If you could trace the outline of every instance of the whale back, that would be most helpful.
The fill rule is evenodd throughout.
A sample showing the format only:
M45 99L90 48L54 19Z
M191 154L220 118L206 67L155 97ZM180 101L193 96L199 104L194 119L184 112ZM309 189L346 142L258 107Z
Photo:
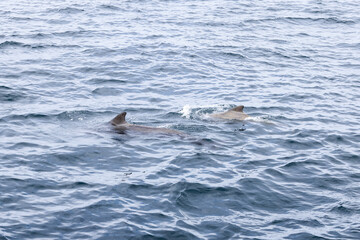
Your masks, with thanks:
M230 120L239 120L241 121L249 117L246 113L243 112L244 106L242 105L235 107L227 111L222 113L213 114L210 116L217 118L225 119Z
M242 105L238 106L229 110L229 111L242 112L243 112L244 107L245 106Z
M162 134L175 135L182 136L182 137L186 136L185 134L179 131L171 129L158 127L153 127L134 124L130 124L125 120L126 112L121 112L123 113L119 114L109 122L114 126L114 130L118 133L121 134L125 134L129 131L141 133L153 133Z
M122 113L117 115L116 117L111 120L111 124L115 126L120 124L124 124L127 123L125 119L126 113L127 112L122 112Z

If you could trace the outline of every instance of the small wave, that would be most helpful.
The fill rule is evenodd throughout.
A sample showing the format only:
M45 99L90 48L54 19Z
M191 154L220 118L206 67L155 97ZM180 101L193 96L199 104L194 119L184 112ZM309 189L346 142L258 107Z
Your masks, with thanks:
M53 44L34 44L30 45L25 45L28 46L34 49L49 48L80 48L80 46L79 45L65 44L59 44L61 45Z
M115 11L122 10L122 9L116 6L108 4L103 4L99 6L101 7L100 8L108 10Z
M294 227L301 226L310 226L323 227L324 225L316 219L314 218L279 218L281 219L276 219L272 221L271 221L269 225L277 225L283 227L290 226Z
M36 38L41 39L45 38L49 36L49 34L41 33L37 33L29 35L30 38Z
M348 25L351 24L355 24L357 23L351 20L344 20L333 17L325 18L319 18L299 17L279 17L277 18L271 18L255 19L251 19L244 21L247 23L267 22L274 22L283 21L292 23L296 24L312 22L319 22L329 24L344 24Z
M7 90L11 90L12 88L5 86L0 86L0 90L3 89Z
M8 148L8 149L17 150L27 148L33 149L34 148L46 148L45 146L34 143L26 142L21 142L17 143Z
M343 144L341 145L346 145L351 144L351 142L347 140L347 139L340 135L333 134L329 134L331 135L328 135L325 139L326 142L331 143L338 145Z
M63 19L51 19L47 20L47 24L48 23L52 25L63 25L70 24L71 22L71 21Z
M26 94L23 92L14 90L14 89L4 86L0 86L0 102L11 102L16 101L22 99L26 97Z
M4 121L6 122L10 121L27 120L27 119L34 120L44 119L47 120L51 120L55 119L63 121L69 120L70 121L83 121L83 120L92 116L95 114L99 114L110 113L105 111L103 112L97 112L85 110L75 110L73 111L66 111L58 113L52 114L34 113L20 114L16 115L16 114L5 116L1 118L0 117L0 121Z
M110 48L92 48L90 49L86 49L82 52L91 56L108 57L111 55L113 55L119 53L115 50Z
M319 149L325 146L319 141L313 140L315 139L310 139L301 141L293 139L286 139L284 142L284 146L285 146L289 149L303 150L318 149Z
M4 232L0 229L0 240L9 240L9 239Z
M52 33L53 36L60 37L73 37L82 36L90 33L89 31L83 30L79 30L77 31L70 31L58 32Z
M28 113L30 114L11 115L10 115L0 118L1 121L6 121L4 122L21 120L30 119L41 119L48 118L49 116L49 115L33 113Z
M61 120L79 121L82 121L89 116L93 114L93 112L85 110L79 110L77 111L66 111L56 115L57 118Z
M62 8L59 9L57 8L47 10L50 12L56 12L70 14L74 14L84 12L85 10L73 7L65 7L67 8Z
M330 240L330 238L324 238L319 235L320 234L316 235L311 233L305 232L300 232L298 233L290 234L284 239L315 239Z
M51 76L52 74L51 72L43 70L28 70L21 72L21 74L27 76L27 75L40 76Z
M7 137L15 137L21 135L21 133L12 129L8 128L6 128L1 130L0 131L0 135Z
M245 120L245 121L249 121L261 123L271 124L275 124L274 122L264 117L260 117L256 116L257 117L250 117L252 116L248 117Z
M359 49L360 47L360 43L340 43L336 45L337 47L346 48L354 48Z
M145 39L159 39L165 37L164 35L158 34L154 34L146 36L142 37Z
M10 46L24 46L25 44L15 41L7 41L0 43L0 48L2 48Z
M28 17L13 17L10 19L17 21L26 21L27 22L32 20L32 18Z
M349 202L341 202L334 204L330 211L342 215L350 215L355 214L355 213L360 211L359 207L354 204L353 204Z
M289 42L289 41L282 39L271 39L268 41L280 44L288 44Z
M319 21L323 23L338 24L355 24L355 22L350 20L344 20L333 17L325 18L310 18L292 17L287 17L283 18L286 20L297 21L308 21L317 22Z
M92 93L96 95L107 96L118 96L122 93L121 91L114 88L104 87L100 87L102 88L97 88L92 91Z
M243 55L239 53L229 52L221 52L223 55L236 58L239 59L244 59L247 58Z
M86 82L90 84L96 84L94 85L101 84L122 84L126 83L126 81L118 79L113 78L107 79L109 78L93 78L86 81Z
M252 55L255 56L262 56L273 57L277 57L285 59L291 59L291 56L287 55L282 52L286 52L282 49L277 48L278 50L276 51L272 49L268 48L260 47L248 47L243 50ZM274 63L267 63L271 65ZM281 52L279 51L280 49L281 51Z
M21 47L34 49L51 48L75 48L79 47L78 45L64 44L57 45L55 44L27 44L15 41L7 41L0 43L0 50L1 48L12 47Z

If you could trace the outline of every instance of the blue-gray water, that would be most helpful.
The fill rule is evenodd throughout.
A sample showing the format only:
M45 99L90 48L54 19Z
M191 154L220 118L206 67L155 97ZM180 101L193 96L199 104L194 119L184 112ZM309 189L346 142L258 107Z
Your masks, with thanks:
M229 1L203 0L65 1L22 1L0 1L0 239L282 239L360 239L360 33L359 1ZM122 111L127 111L128 122L178 130L186 133L186 137L141 133L116 134L107 122ZM242 122L213 120L208 114L224 111L239 104L245 105L245 112L253 118Z

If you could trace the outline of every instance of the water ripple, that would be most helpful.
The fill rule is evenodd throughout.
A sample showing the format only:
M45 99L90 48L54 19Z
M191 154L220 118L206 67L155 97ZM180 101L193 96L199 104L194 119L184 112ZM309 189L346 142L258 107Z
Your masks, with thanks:
M227 1L144 1L101 2L85 1L21 1L16 4L0 2L0 19L2 26L0 37L0 191L0 239L284 239L359 239L360 145L358 100L360 55L357 29L360 22L356 3L332 1L281 2ZM171 129L183 132L181 136L132 131L126 132L116 131L109 121L123 111L127 112L127 121L132 124ZM224 112L239 105L245 105L244 112L250 116L245 121L213 119L210 114Z

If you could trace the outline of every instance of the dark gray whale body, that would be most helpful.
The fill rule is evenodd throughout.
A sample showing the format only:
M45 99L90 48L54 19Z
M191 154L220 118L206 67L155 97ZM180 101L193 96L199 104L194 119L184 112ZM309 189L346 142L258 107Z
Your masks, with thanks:
M185 134L184 133L172 129L164 128L150 127L141 125L131 124L127 122L126 123L125 117L127 113L125 112L121 112L123 113L119 114L109 122L114 126L114 129L119 133L125 133L129 131L132 131L142 133L153 133L160 134L177 135L182 136Z

